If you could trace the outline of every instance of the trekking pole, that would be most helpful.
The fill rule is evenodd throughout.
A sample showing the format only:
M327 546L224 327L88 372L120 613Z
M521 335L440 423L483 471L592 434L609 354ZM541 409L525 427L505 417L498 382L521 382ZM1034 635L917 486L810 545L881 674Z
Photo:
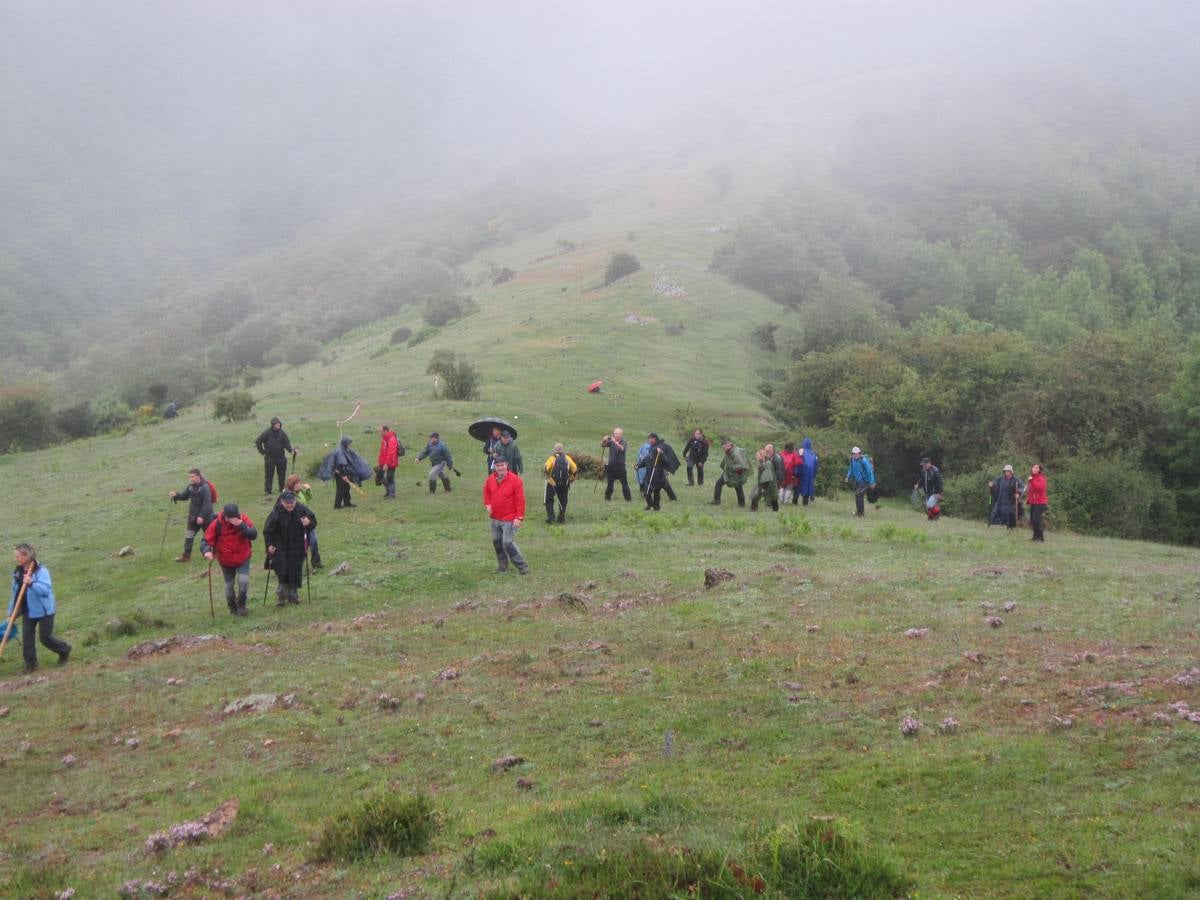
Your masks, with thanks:
M1 656L11 634L13 628L13 624L22 604L28 585L22 582L22 585L14 603L12 612L6 621L5 630L2 640L0 640L0 654Z
M213 598L212 577L211 579L212 565L212 560L209 560L207 572L208 587L208 591L210 603L210 614L213 619L215 619L215 610Z
M264 587L264 592L263 605L265 606L267 602L267 598L269 590L269 586L271 574L271 569L269 564L267 568L267 572L266 581Z
M605 457L608 451L608 445L602 447L602 454L593 491L594 497L598 489L598 486L605 470Z
M158 560L160 563L165 546L165 542L172 512L173 502L168 510L160 544L160 552L158 556Z
M643 493L648 503L653 484L654 474L657 469L659 461L662 455L662 450L657 450L655 457L654 463L647 477Z
M309 565L309 558L306 552L305 559L305 576L307 596L307 601L310 606L311 604L311 573Z

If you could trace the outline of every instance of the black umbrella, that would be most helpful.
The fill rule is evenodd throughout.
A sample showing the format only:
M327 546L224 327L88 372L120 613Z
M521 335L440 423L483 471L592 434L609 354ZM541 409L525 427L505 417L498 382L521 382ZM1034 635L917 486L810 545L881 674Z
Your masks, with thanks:
M497 417L490 417L475 421L468 428L469 435L477 440L486 441L491 435L493 429L498 428L509 431L515 440L517 436L517 429L511 424L505 420Z

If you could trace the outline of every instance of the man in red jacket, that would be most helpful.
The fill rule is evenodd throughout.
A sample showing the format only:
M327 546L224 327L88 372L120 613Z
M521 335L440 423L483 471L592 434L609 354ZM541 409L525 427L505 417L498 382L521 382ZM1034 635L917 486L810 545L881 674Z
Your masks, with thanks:
M250 563L252 552L251 542L259 535L250 518L240 515L237 504L230 503L225 505L222 511L209 525L205 535L208 548L204 554L205 559L212 561L215 556L221 568L224 579L226 601L231 613L237 616L246 616ZM235 576L238 584L235 598L234 583Z
M490 518L491 537L498 561L497 573L507 572L510 559L521 575L528 575L529 568L515 543L515 534L522 522L525 514L525 497L522 479L516 474L508 472L508 463L502 459L495 459L493 466L493 474L485 480L483 495L484 504Z
M377 462L383 471L383 478L385 489L385 499L395 499L395 471L398 466L399 452L399 444L397 434L384 424L381 428L381 444Z

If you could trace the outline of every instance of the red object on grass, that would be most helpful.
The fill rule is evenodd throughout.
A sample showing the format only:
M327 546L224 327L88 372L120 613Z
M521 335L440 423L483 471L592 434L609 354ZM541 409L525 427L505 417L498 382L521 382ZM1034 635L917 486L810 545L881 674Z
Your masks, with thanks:
M597 393L601 392L601 388L603 384L603 381L594 381L587 389L589 393Z

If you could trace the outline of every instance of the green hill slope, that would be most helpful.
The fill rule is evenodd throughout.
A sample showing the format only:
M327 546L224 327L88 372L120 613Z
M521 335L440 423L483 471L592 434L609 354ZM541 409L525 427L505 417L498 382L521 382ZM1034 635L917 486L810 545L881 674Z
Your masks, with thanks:
M480 310L411 348L387 343L400 320L366 326L324 350L321 361L266 373L252 423L217 424L198 406L167 424L0 459L4 543L31 540L53 574L61 608L55 630L76 647L69 666L21 677L18 646L0 658L4 770L12 783L0 837L0 872L12 896L106 895L133 879L188 895L273 891L282 896L428 896L454 893L539 896L714 895L783 895L1187 895L1200 881L1193 857L1200 729L1182 710L1200 706L1195 654L1200 557L1191 549L1051 534L1045 546L969 521L926 522L904 502L884 501L859 522L845 494L777 514L706 506L710 489L676 484L681 499L655 515L601 499L590 480L575 484L565 528L541 524L539 465L556 439L587 452L616 424L635 440L654 429L677 441L689 419L742 439L784 437L756 400L757 368L770 365L748 338L756 325L785 315L777 306L708 272L707 263L739 201L710 202L699 165L648 194L617 197L588 218L492 252L471 271L508 266L515 279L473 292ZM398 502L384 504L373 487L354 510L333 511L331 487L317 485L315 504L325 564L299 608L264 607L262 571L253 571L251 616L210 618L203 564L176 565L183 513L165 500L195 464L261 525L267 513L253 438L271 415L280 416L306 462L319 457L357 401L364 408L344 429L373 460L378 422L394 426L410 449L398 474ZM479 497L484 462L465 425L489 412L512 418L521 429L530 520L519 536L532 576L496 576ZM430 796L438 828L424 853L315 864L317 840L339 812L373 791ZM425 365L439 348L468 354L484 376L480 401L435 401ZM446 436L462 473L451 494L428 495L415 454L432 429ZM152 852L146 838L236 800L233 825L195 843ZM605 289L600 283L609 252L636 253L643 269ZM265 713L224 714L228 702L256 693L291 697ZM219 639L129 656L141 641L209 634ZM734 578L705 589L707 568L728 570ZM915 736L900 734L905 716L921 722Z

